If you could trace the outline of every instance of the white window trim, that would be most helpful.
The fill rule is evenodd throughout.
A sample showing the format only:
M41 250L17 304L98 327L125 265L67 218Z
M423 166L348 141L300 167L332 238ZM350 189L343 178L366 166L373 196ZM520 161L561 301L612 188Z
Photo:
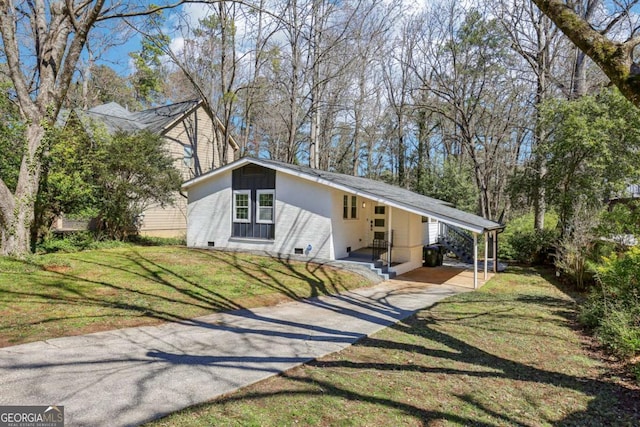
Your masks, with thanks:
M233 222L240 223L251 223L251 190L233 190ZM236 195L241 195L244 194L248 196L248 207L247 205L248 213L248 219L241 219L237 218L237 214Z
M354 221L359 219L360 215L359 203L359 199L357 195L349 194L343 194L342 201L342 217L344 221ZM346 216L344 211L345 207L347 209ZM346 206L344 203L346 197ZM355 216L353 216L354 212L355 207ZM355 196L355 201L353 200Z
M275 224L275 205L276 203L275 190L256 190L256 223L271 224ZM260 194L271 194L273 197L273 206L268 206L262 207L260 204ZM268 208L272 209L272 220L260 220L260 208Z
M343 220L348 220L350 215L350 211L349 200L350 200L349 195L345 194L344 193L342 200L343 200L342 207L343 215L342 213ZM345 203L346 200L346 205ZM346 213L345 211L346 208Z
M351 220L355 220L359 219L359 203L357 195L351 195L350 200L350 209L349 216ZM355 217L354 215L355 212Z

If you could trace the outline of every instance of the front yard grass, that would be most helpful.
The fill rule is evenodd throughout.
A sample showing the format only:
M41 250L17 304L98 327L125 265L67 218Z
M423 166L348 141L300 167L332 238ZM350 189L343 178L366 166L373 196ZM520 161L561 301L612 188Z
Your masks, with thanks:
M612 374L609 363L575 325L576 304L570 296L552 284L542 270L511 268L509 272L499 275L478 291L458 295L359 342L354 346L205 404L184 410L150 424L154 426L273 426L296 425L331 426L381 426L385 425L428 426L602 426L640 426L640 394L636 386Z
M38 255L24 261L0 256L0 347L57 337L132 326L155 324L165 321L180 321L218 311L262 306L370 285L369 281L358 275L311 263L289 261L282 259L238 253L187 249L182 247L156 247L128 246L119 248L63 254Z

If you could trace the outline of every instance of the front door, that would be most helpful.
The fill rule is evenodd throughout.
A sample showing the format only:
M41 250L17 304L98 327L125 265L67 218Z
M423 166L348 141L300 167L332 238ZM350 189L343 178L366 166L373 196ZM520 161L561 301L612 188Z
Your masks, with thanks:
M373 233L373 240L386 240L387 225L386 222L386 206L374 206L374 213L373 218L371 224L371 229Z

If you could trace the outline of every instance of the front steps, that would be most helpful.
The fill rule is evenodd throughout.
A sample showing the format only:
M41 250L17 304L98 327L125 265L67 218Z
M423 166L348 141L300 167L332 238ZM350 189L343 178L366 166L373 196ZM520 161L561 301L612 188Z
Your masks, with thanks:
M384 280L388 280L394 278L396 275L395 271L389 270L389 266L384 264L381 260L372 261L372 256L370 252L366 250L351 252L347 258L340 259L340 261L350 262L365 265L370 269L377 275Z

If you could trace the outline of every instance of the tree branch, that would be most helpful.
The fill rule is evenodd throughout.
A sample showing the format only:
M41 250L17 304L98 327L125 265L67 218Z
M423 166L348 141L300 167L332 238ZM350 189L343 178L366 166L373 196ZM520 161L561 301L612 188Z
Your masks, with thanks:
M17 94L19 102L23 110L33 117L35 117L37 112L35 105L31 99L28 88L20 68L19 48L16 37L15 20L14 16L15 10L12 0L0 0L0 31L5 47L4 51L10 76Z
M561 0L533 0L540 10L549 17L574 44L594 61L620 90L622 94L636 105L640 107L640 79L635 70L637 66L633 63L632 56L633 49L638 43L635 38L623 43L619 43L612 41L596 30L584 19L579 16Z

